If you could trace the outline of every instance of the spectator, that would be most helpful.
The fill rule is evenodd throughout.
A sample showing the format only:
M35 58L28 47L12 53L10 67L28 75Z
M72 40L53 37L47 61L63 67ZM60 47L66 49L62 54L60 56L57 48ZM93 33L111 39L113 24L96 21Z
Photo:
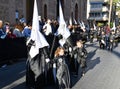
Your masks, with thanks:
M44 22L41 18L41 16L38 16L40 28L40 32L43 27L45 23Z
M19 13L17 9L15 12L15 18L17 25L19 21Z
M9 22L5 22L4 26L3 27L3 31L6 32L6 28L7 30L9 28L10 30L10 23Z
M26 25L23 30L22 32L24 37L26 37L28 40L30 38L32 27L30 23L28 26Z
M4 21L0 20L0 38L3 39L5 38L8 32L8 31L7 29L5 33L3 30L3 22Z
M110 44L108 44L110 33L110 26L107 24L105 28L105 39L106 47L108 50L108 45Z
M17 37L23 37L22 30L23 30L22 25L18 24L15 26L14 32L13 30L13 34Z
M46 36L50 35L52 33L51 20L49 19L48 18L47 22L43 27L43 31Z
M17 35L13 34L13 30L12 29L8 29L8 32L6 38L16 38L16 36Z
M20 19L21 20L19 20L21 24L26 23L26 20L22 14Z
M107 36L108 35L110 34L110 28L108 24L107 24L105 28L105 32Z

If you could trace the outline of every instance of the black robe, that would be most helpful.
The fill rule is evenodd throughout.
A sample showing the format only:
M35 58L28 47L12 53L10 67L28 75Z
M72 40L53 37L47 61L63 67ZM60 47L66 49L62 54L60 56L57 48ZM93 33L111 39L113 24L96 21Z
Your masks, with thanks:
M84 70L85 72L85 68L87 67L86 61L87 55L87 51L84 47L78 48L80 47L75 46L73 50L74 50L74 64L76 73L78 76L78 71L80 67L81 69L81 74Z
M38 54L33 58L31 60L30 56L28 57L27 66L26 77L27 79L26 80L29 86L30 84L30 87L32 83L32 87L34 87L36 89L42 89L42 87L43 87L47 84L49 83L50 79L48 78L51 78L52 73L53 72L49 73L51 68L50 69L51 65L50 67L50 62L48 63L46 63L45 59L50 57L48 55L48 50L47 52L48 48L46 47L42 48L39 49L39 54Z
M57 73L56 76L58 81L59 87L59 89L70 88L70 76L68 66L65 61L65 58L63 56L59 56L61 57L56 58L57 69Z

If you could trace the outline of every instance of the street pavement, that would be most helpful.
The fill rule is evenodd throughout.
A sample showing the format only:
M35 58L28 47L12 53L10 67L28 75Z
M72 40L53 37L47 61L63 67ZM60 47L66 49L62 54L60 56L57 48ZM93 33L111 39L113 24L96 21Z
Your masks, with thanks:
M105 50L99 48L98 46L98 42L94 42L93 44L88 42L86 45L87 51L88 51L87 66L85 75L82 77L78 76L76 79L76 77L72 77L72 89L120 89L120 43L119 46L113 49L113 51ZM26 69L25 60L23 60L21 61L11 65L4 66L0 68L0 89L27 89L25 85L25 75ZM43 89L53 89L53 87L46 87Z
M25 61L23 60L19 62L14 64L8 65L3 65L0 69L0 89L26 89L25 86L25 71L26 73L25 65Z
M80 79L73 87L72 89L120 89L120 45L119 43L119 47L114 48L114 50L112 52L107 50L103 50L98 48L98 43L94 43L91 47L90 45L87 50L89 51L88 64L88 68L85 70L87 70L85 76Z

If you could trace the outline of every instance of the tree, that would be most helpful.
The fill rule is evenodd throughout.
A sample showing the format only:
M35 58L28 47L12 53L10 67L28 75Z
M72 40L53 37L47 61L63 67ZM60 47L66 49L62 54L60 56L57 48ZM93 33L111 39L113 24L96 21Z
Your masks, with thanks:
M120 1L118 0L113 0L113 4L116 4L116 11L120 10Z

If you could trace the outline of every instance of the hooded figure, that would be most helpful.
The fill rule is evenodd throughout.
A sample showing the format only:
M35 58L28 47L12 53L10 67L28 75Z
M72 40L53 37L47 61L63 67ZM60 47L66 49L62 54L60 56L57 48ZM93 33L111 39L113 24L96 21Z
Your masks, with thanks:
M52 72L49 70L51 69L50 64L50 60L48 54L49 52L48 47L43 47L45 48L40 48L39 50L39 54L35 56L35 57L31 59L29 55L27 56L29 56L27 62L27 66L26 70L27 68L26 75L26 82L29 87L34 87L32 88L38 89L50 83L52 75Z
M48 82L48 74L50 66L50 60L48 54L49 56L49 51L48 49L49 45L42 33L41 34L39 24L38 13L37 4L36 0L34 0L34 6L33 15L33 19L32 26L31 35L27 42L28 50L28 56L26 72L26 81L27 85L33 88L38 89L42 89L43 85L47 84Z

